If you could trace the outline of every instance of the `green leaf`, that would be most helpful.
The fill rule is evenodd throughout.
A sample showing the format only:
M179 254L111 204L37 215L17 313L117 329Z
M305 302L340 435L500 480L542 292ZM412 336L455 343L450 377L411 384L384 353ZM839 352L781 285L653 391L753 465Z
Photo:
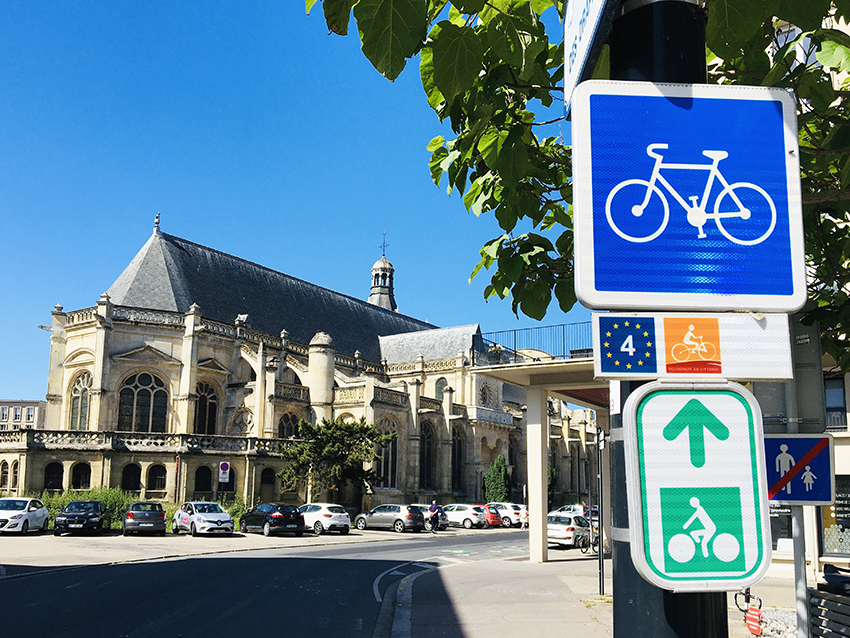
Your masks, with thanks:
M430 159L429 165L432 181L434 181L435 185L439 187L442 175L445 172L442 166L442 163L448 155L448 150L443 145L434 150Z
M441 28L436 34L432 28L431 36L433 53L434 81L439 90L448 102L452 102L456 96L471 88L482 70L483 64L483 47L474 29L467 27L458 27L447 21L443 21L438 24Z
M487 30L488 42L492 51L506 63L517 68L522 68L524 57L524 43L511 16L507 15L501 15L487 23Z
M358 1L356 0L323 0L323 9L326 22L329 31L343 36L348 35L348 28L352 6Z
M431 48L426 46L420 51L420 77L426 96L429 105L433 110L437 111L446 100L434 82L434 76L433 53Z
M445 139L442 135L434 137L427 146L427 150L433 153L435 151L439 148L443 147L445 143Z
M836 18L843 18L845 22L850 23L850 0L833 0L833 4L836 9Z
M453 6L457 8L461 13L468 14L476 14L482 10L485 4L486 0L451 0Z
M818 110L826 109L832 103L835 98L835 93L829 76L818 70L814 70L809 72L802 74L798 83L798 88L797 92L799 97L810 101L813 107Z
M495 127L489 127L479 139L477 147L487 165L491 167L495 167L498 161L503 146L509 135L509 131L500 130Z
M574 281L571 279L567 281L559 281L555 284L554 291L555 296L558 301L561 312L568 312L574 307L577 302L577 299L574 286Z
M803 30L813 30L822 26L823 19L830 7L831 0L773 0L771 10L775 16L792 24Z
M308 16L313 6L317 1L318 0L306 0L306 12Z
M769 5L768 0L712 0L709 10L709 17L706 29L706 41L710 50L726 59L738 57L746 44L758 31L765 19Z
M360 35L362 51L377 70L391 81L395 80L404 68L406 59L417 53L427 33L427 0L358 0L354 6L354 13Z
M549 285L542 281L538 280L532 282L523 288L519 302L519 306L523 313L534 319L541 320L544 318L551 299L551 291ZM514 295L516 297L517 292L515 288Z
M850 48L832 41L826 41L821 43L821 47L816 54L816 59L825 66L840 71L850 71Z

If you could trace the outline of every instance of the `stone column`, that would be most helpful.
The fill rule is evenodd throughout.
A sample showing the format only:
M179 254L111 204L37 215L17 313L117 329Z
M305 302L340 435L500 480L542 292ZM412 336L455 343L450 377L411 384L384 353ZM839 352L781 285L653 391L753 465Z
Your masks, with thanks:
M65 329L67 316L63 311L62 306L57 304L52 313L52 319L48 381L48 385L46 398L47 404L45 419L45 429L59 429L63 428L62 417L62 407L65 390L64 369L63 365L66 351L66 334Z
M97 303L96 316L97 322L92 387L90 392L89 409L89 428L100 431L108 430L113 428L108 411L103 409L104 393L108 391L109 370L110 366L109 353L109 337L111 333L112 323L113 306L108 295L104 292Z
M192 433L194 429L195 404L197 399L196 395L198 350L196 333L203 329L201 323L201 310L199 306L193 303L188 311L184 316L184 333L180 356L182 365L179 374L179 385L176 400L176 415L174 431L178 433Z
M265 409L266 399L267 380L266 369L266 359L267 355L264 343L260 342L258 346L256 377L253 409L254 417L253 430L246 435L259 437L263 435L266 425L266 413Z
M261 431L258 426L258 432L262 432L262 436L266 438L271 438L275 437L275 403L274 405L276 386L276 381L278 377L278 369L280 365L280 360L278 356L273 356L267 350L267 361L261 372L266 377L265 386L266 390L265 394L263 426Z
M542 389L532 387L527 389L528 470L529 534L530 560L534 562L548 562L547 523L547 468L549 449L549 429L546 392Z
M309 368L306 378L306 384L309 388L312 407L315 414L316 423L320 424L323 419L333 419L333 388L335 363L334 358L336 349L332 339L327 333L319 332L312 339L309 345L308 364Z

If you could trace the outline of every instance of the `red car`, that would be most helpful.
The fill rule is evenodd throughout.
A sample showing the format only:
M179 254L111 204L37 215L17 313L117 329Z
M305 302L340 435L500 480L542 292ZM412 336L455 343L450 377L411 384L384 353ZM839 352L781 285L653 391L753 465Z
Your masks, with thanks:
M486 519L485 528L490 526L499 527L502 525L502 520L501 516L494 506L482 504L478 504L474 507L480 507L483 511Z

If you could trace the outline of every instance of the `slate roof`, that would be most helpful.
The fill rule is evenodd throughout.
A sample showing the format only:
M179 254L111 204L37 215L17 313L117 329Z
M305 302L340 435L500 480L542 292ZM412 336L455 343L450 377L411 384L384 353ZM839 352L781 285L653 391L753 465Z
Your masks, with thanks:
M435 326L398 313L385 310L358 299L327 289L228 254L156 230L151 237L107 292L115 305L186 313L194 302L199 306L203 317L232 324L238 315L247 313L249 328L277 336L285 328L291 339L306 344L319 331L330 333L338 352L351 356L358 349L366 360L377 362L381 359L379 336L434 330Z
M425 360L445 359L457 356L460 350L467 354L473 346L473 336L480 333L479 324L470 325L430 330L426 332L419 332L412 334L385 336L380 337L381 356L386 359L389 364L401 363L413 361L421 354Z

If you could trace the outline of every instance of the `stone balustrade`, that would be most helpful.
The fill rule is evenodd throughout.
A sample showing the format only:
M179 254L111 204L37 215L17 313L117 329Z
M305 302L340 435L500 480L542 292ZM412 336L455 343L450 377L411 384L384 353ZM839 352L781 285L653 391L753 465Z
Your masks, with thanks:
M419 397L419 406L420 410L428 410L432 411L441 412L442 410L442 402L439 400L427 397Z
M276 382L275 385L275 398L287 399L296 401L309 403L310 399L309 388L306 386Z
M478 406L472 406L468 408L469 419L474 420L483 421L505 425L513 425L513 416L511 413Z

